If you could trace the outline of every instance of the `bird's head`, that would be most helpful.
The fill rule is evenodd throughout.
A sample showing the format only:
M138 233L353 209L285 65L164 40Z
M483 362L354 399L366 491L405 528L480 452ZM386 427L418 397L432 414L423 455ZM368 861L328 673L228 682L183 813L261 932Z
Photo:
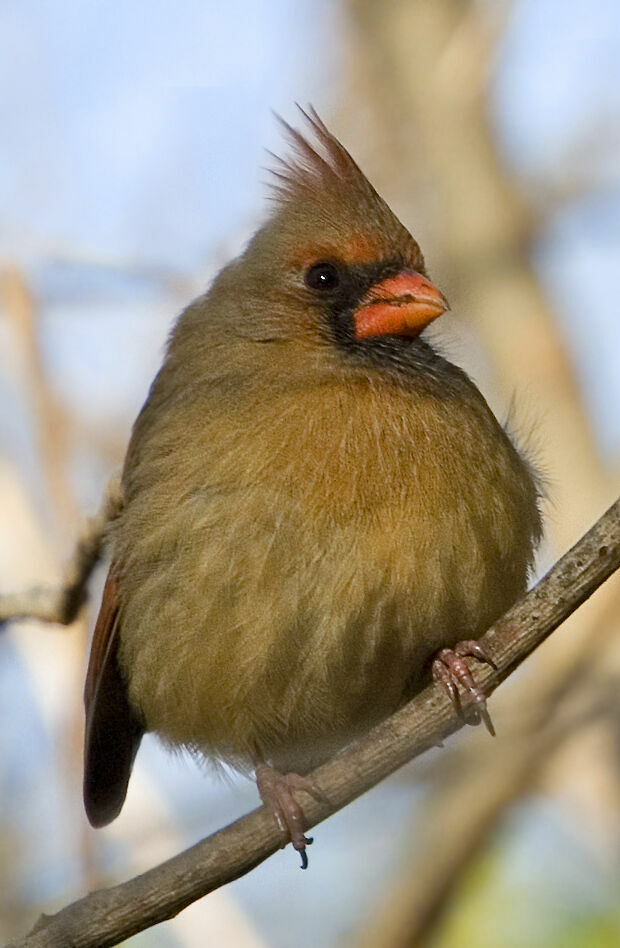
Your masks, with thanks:
M257 332L265 337L328 341L342 348L362 348L386 337L411 340L449 307L444 295L428 280L420 247L369 182L347 151L325 126L314 110L301 111L312 135L310 140L285 122L281 122L294 150L291 158L278 160L273 170L275 212L253 238L239 262L253 298L264 302Z

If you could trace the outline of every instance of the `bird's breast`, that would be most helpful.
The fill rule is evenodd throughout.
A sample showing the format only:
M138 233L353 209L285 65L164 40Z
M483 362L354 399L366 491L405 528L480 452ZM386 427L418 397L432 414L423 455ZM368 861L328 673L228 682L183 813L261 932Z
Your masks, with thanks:
M149 726L174 742L190 744L236 762L260 753L284 764L294 752L311 755L313 746L332 749L390 712L417 687L434 650L482 631L524 588L532 550L533 513L525 466L489 412L477 406L456 405L373 386L342 385L306 391L274 402L252 425L241 414L219 431L206 419L193 433L204 444L131 499L116 539L116 556L124 563L122 656L133 697Z

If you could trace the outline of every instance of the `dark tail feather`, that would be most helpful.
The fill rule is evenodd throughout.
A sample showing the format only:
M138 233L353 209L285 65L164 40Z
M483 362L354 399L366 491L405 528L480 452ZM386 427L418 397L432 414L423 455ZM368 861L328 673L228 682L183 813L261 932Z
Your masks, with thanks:
M111 574L107 580L101 609L95 630L85 690L86 718L83 796L86 813L91 825L98 827L108 824L119 814L124 802L133 764L144 730L130 705L124 680L118 662L119 625L115 582Z

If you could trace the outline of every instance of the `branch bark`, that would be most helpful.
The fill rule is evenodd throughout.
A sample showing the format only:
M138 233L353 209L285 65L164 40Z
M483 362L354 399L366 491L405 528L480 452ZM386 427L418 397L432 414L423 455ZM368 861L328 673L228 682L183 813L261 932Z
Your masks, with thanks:
M416 839L415 853L409 853L366 917L359 921L356 944L361 948L405 948L412 945L426 945L437 930L472 865L493 836L508 807L539 782L550 761L595 718L600 721L607 698L599 670L609 661L609 640L617 634L617 616L618 594L609 597L608 608L591 638L572 659L570 668L560 667L555 675L551 669L544 691L536 690L517 730L495 744L462 742L456 752L440 761L441 778L436 782L425 806L412 822L411 833Z
M141 875L119 885L91 893L52 916L43 916L29 935L13 943L13 948L105 948L172 917L192 902L253 869L286 843L270 812L261 807L180 854ZM620 566L620 498L531 591L485 634L482 640L497 665L495 671L485 666L475 669L476 678L489 694ZM330 816L408 761L441 742L464 724L440 686L433 684L356 744L349 747L315 772L313 778L324 799L319 800L303 795L303 807L308 828Z

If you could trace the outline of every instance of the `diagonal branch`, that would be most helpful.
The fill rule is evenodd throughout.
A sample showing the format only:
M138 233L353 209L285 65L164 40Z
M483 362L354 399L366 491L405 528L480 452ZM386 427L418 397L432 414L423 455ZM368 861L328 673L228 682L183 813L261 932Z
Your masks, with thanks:
M600 669L609 659L608 641L616 635L618 595L609 595L607 607L589 638L572 658L569 666L549 671L544 690L536 689L518 731L499 743L462 743L445 770L446 754L438 765L442 775L412 829L417 838L415 853L409 852L376 903L358 924L358 948L402 948L406 946L427 944L443 920L469 869L495 832L508 807L538 781L549 763L608 704L609 696L601 680Z
M87 599L87 583L95 567L102 556L106 530L109 524L118 514L121 503L120 483L114 478L108 485L100 511L93 517L86 520L77 540L72 556L65 568L63 579L59 587L36 587L20 593L0 595L0 630L7 621L28 618L34 618L47 622L67 625L74 621L81 607Z
M31 933L13 944L13 948L52 948L71 945L75 948L105 948L172 917L196 899L250 871L275 852L285 841L271 814L261 807L169 860L143 874L115 887L95 891L52 916L42 916ZM476 680L490 693L620 566L620 503L619 499L577 544L555 564L548 574L482 638L498 668L476 668ZM327 818L411 759L438 744L464 724L439 685L432 685L362 739L316 771L312 778L321 792L321 800L304 796L303 805L308 828Z

